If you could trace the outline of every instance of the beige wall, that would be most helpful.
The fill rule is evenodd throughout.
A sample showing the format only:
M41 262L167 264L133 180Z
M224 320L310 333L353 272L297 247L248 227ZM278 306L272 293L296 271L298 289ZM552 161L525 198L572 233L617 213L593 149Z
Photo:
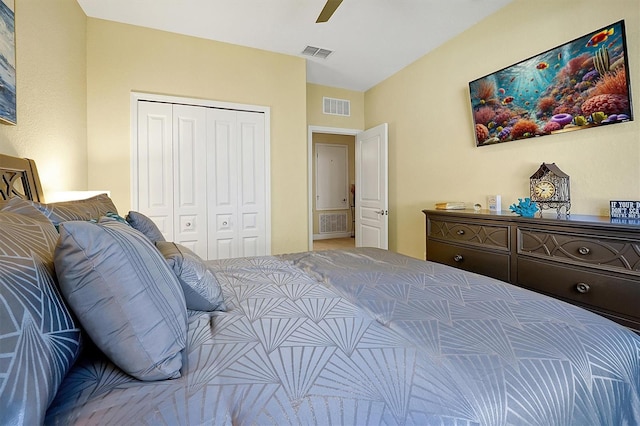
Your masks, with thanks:
M312 143L312 175L312 200L316 200L316 144L328 144L343 145L347 146L348 158L348 178L349 184L355 184L355 136L347 135L342 135L319 133L314 133ZM319 213L313 204L313 234L319 234ZM352 218L351 209L345 210L333 210L329 213L346 212L348 220L347 227L348 232L352 232Z
M271 139L273 252L305 250L308 246L307 125L362 129L388 121L390 137L390 248L420 258L424 252L424 219L421 211L444 199L486 203L486 194L502 193L504 207L528 194L528 177L543 161L556 163L572 177L573 213L606 214L609 199L640 199L640 118L626 124L478 148L474 146L467 82L620 19L626 20L634 105L640 104L640 60L640 10L636 0L616 0L610 8L595 0L537 1L518 0L365 93L306 84L304 59L88 18L74 0L18 0L16 8L18 126L0 125L0 152L36 159L46 192L58 189L110 189L119 208L127 212L130 202L130 91L137 91L269 106L272 112ZM321 113L322 96L351 99L352 117L325 116Z
M364 92L353 91L344 89L336 88L308 83L307 88L307 124L311 126L318 126L349 129L364 130ZM323 97L327 97L350 100L350 117L345 117L342 116L323 114Z
M271 159L272 253L307 250L308 245L306 95L306 67L304 59L154 30L89 18L87 25L87 81L89 182L92 187L109 189L116 204L125 214L130 205L130 92L135 91L265 106L271 107Z
M423 257L425 248L425 223L421 209L432 208L437 201L479 202L486 206L487 194L501 194L503 209L529 194L529 176L544 162L554 162L571 177L572 213L608 215L608 202L612 199L640 200L640 99L640 11L637 0L616 0L604 8L601 0L541 1L517 0L511 4L365 93L365 127L385 121L389 122L390 224L390 249L416 257ZM635 121L619 125L475 148L469 103L468 82L614 22L625 18L633 93L636 109Z
M35 159L46 195L57 189L78 190L87 190L86 105L86 72L85 45L86 17L76 1L65 0L17 0L15 6L17 98L17 126L0 124L0 153Z

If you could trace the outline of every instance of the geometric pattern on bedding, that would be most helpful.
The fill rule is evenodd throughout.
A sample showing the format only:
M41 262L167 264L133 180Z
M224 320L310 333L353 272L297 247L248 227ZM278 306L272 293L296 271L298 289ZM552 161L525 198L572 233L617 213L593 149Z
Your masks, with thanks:
M485 277L441 265L375 249L352 250L208 261L223 289L228 312L190 312L188 340L181 379L150 383L134 382L106 360L78 362L71 371L49 411L47 421L52 423L257 424L627 424L640 423L640 337L610 321L574 306Z
M15 198L5 204L0 214L0 422L4 424L42 424L48 405L53 399L64 377L80 350L80 330L75 324L58 290L53 269L53 253L58 234L47 218L24 200Z
M109 212L117 214L117 210L113 202L107 194L101 194L85 199L59 202L46 204L32 201L30 203L43 213L56 227L62 222L68 221L97 219Z

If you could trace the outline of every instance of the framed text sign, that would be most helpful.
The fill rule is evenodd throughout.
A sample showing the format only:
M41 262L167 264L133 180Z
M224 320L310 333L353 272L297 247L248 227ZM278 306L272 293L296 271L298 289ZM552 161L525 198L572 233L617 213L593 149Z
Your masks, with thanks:
M636 219L640 219L640 201L610 201L610 217L613 218Z

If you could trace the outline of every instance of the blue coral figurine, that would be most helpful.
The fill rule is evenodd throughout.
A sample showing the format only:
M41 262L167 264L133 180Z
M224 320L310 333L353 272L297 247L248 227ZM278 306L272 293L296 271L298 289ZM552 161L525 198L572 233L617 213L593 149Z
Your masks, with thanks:
M538 205L529 198L522 199L520 198L518 199L519 203L517 205L514 203L508 208L513 212L519 215L519 216L532 218L538 210Z

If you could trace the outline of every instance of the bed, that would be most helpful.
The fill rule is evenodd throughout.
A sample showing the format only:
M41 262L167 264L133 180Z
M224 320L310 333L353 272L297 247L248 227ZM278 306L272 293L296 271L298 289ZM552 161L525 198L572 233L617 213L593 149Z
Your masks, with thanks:
M109 326L102 315L95 325L85 321L88 315L103 308L96 302L85 308L75 293L67 294L67 276L76 267L75 254L62 257L58 254L73 229L77 228L76 239L98 227L109 236L133 235L127 244L153 247L143 230L129 230L116 219L65 222L54 231L24 203L35 204L44 215L58 213L58 206L44 204L28 194L41 192L34 164L0 155L1 198L19 197L28 201L0 201L0 279L2 283L0 343L0 412L9 414L0 421L12 424L158 424L169 425L278 424L362 425L377 424L553 425L640 424L640 337L621 326L578 307L483 276L374 248L298 253L203 262L220 289L220 303L212 309L184 309L185 329L175 331L182 348L174 349L169 362L181 364L174 378L162 379L135 378L117 352L109 344L101 349L90 330ZM43 263L35 268L44 276L49 258L55 262L51 279L37 285L51 302L28 305L19 317L10 307L15 305L15 281L7 267L12 262ZM9 254L10 238L31 232L28 221L39 224L48 233L59 232L53 253ZM34 363L34 348L64 341L60 349L45 351L55 355ZM165 299L190 300L170 290ZM158 256L150 252L148 263L154 263ZM139 299L135 305L140 311L146 300ZM94 215L108 213L86 207ZM30 345L15 343L27 339Z

